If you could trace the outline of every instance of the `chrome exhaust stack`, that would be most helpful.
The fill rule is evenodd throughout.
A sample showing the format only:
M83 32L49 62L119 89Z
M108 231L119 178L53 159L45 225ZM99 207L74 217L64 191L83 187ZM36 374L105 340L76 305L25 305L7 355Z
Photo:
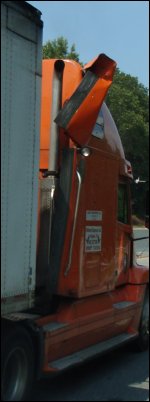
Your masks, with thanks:
M49 273L50 257L51 239L52 221L54 209L54 198L55 190L57 185L58 163L59 139L59 127L54 121L57 115L61 108L62 94L62 84L63 72L65 63L61 60L55 60L53 76L52 95L51 124L50 131L49 162L48 165L48 170L44 172L43 176L40 180L40 225L38 246L37 257L37 290L44 290L41 292L39 291L39 299L44 296L45 299L46 294L45 290L49 288Z
M64 67L65 64L64 64L63 60L57 60L54 65L53 83L52 92L52 105L51 122L50 137L49 158L49 167L48 165L49 172L57 172L58 166L58 159L59 139L59 129L58 125L53 121L56 117L61 108L62 92L62 79Z

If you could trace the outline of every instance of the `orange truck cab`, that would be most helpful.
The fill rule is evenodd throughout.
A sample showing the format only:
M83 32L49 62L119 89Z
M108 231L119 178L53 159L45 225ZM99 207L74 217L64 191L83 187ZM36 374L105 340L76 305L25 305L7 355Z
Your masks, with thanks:
M40 158L39 232L38 237L37 260L41 261L40 257L47 249L47 257L38 266L39 277L37 287L37 291L46 304L53 294L58 303L54 314L37 319L37 325L45 328L45 356L43 370L46 372L60 369L75 363L79 360L110 348L114 345L139 337L139 329L144 300L147 294L148 278L148 268L137 265L134 256L133 231L131 219L131 205L130 184L133 178L131 165L125 158L123 147L114 121L104 101L107 92L111 84L115 68L115 62L102 54L83 68L74 61L66 60L43 60L41 131ZM49 215L48 234L50 231L50 242L44 237L45 219L45 213ZM47 200L49 196L48 185L52 194L51 201ZM53 213L52 219L49 212L52 207ZM51 150L55 149L55 155ZM53 128L55 133L53 137Z
M31 367L24 381L24 388L18 399L2 399L6 400L22 400L27 397L33 376L40 377L41 373L47 373L67 368L95 355L103 353L126 342L135 340L143 351L148 347L148 269L137 264L134 253L134 243L131 216L131 205L130 184L133 178L131 164L126 160L121 140L114 121L104 101L113 79L116 63L104 54L100 55L82 68L77 62L69 60L43 60L42 72L41 123L39 181L36 279L35 300L33 309L20 313L20 320L23 330L21 339L26 338L26 347L31 353L26 365ZM16 387L13 395L17 396L19 392ZM33 369L36 361L36 373ZM23 340L19 348L24 346Z

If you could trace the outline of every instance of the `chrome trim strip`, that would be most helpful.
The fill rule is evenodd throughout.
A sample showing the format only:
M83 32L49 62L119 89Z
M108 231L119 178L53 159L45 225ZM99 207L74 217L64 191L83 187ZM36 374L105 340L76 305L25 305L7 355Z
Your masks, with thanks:
M73 248L74 239L76 226L77 217L79 205L79 201L81 189L82 179L80 174L78 170L77 171L78 185L77 195L75 211L74 218L72 234L70 246L70 249L68 262L64 276L67 276L70 270L72 260Z

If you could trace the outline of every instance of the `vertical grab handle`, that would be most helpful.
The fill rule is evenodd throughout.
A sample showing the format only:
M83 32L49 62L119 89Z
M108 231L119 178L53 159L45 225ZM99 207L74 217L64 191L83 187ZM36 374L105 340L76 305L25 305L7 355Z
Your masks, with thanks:
M70 270L72 260L73 248L74 239L76 226L77 217L79 205L80 194L81 190L82 179L80 174L78 170L77 171L78 185L77 194L75 210L73 226L72 235L71 239L69 255L68 262L64 276L67 276Z

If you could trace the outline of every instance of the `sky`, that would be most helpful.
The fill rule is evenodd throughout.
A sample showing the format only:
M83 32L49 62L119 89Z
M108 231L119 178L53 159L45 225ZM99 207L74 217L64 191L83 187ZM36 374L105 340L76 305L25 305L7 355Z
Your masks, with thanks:
M117 62L117 67L125 73L138 78L139 82L148 88L149 86L149 1L57 1L42 1L29 1L27 2L39 9L42 13L42 19L44 23L43 36L43 45L49 40L51 41L61 36L68 40L69 48L74 43L81 62L86 63L94 58L100 53L104 53Z

